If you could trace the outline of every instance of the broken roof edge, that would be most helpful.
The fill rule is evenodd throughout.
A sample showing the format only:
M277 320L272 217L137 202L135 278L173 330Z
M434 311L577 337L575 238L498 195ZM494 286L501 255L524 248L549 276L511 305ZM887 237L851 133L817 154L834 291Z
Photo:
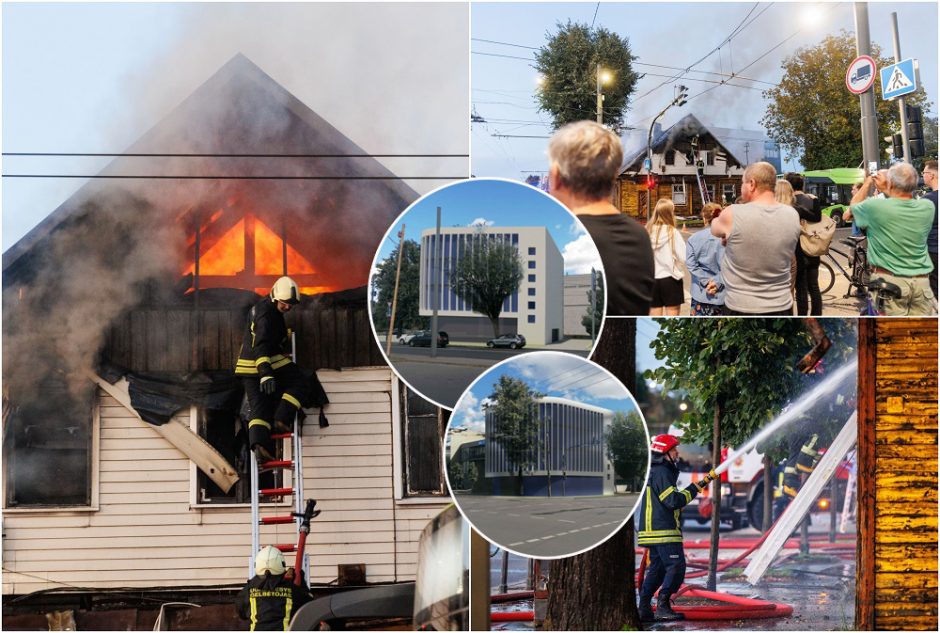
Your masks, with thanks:
M98 171L99 176L111 173L126 154L145 153L143 146L188 105L193 104L207 88L230 81L239 74L276 92L288 110L313 129L323 130L330 141L337 136L343 139L350 151L336 153L367 154L361 147L320 116L281 85L240 51L152 125L130 145ZM98 192L101 182L90 178L81 185L58 206L5 251L2 256L2 271L5 272L74 213L76 209ZM418 193L375 158L370 159L382 175L394 177L383 182L401 198L410 203L420 197Z

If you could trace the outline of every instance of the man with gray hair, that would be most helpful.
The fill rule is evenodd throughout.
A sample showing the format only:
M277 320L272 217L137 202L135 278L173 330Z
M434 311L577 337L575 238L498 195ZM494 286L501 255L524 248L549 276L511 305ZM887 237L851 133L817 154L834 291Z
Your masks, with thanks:
M792 315L793 299L791 293L791 263L800 235L799 215L793 207L777 202L775 198L776 170L769 162L758 162L747 166L742 179L741 193L744 203L728 206L711 224L711 233L721 239L726 248L720 268L726 289L725 312L730 315L783 316ZM710 284L705 290L710 292L715 288Z
M576 215L592 237L602 260L606 281L607 316L625 316L648 315L652 296L654 271L652 247L646 232L636 221L621 212L611 202L613 187L621 166L623 152L620 140L613 132L596 122L580 121L565 125L554 134L548 144L549 170L549 193Z
M917 171L908 163L897 163L888 170L885 186L887 198L866 198L871 188L873 177L867 175L859 191L853 196L849 213L854 219L856 226L866 231L868 239L868 259L872 267L872 279L882 278L902 289L900 298L887 298L883 303L886 316L936 315L936 302L930 287L929 276L933 267L928 253L927 242L934 218L934 207L930 200L912 198L917 184Z

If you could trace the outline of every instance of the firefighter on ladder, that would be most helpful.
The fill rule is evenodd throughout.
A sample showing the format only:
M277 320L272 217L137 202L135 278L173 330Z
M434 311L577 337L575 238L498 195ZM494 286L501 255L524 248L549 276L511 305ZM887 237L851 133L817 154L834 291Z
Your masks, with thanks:
M700 481L682 489L676 488L679 472L677 464L679 439L672 435L664 434L653 438L651 445L651 462L648 483L639 509L640 519L637 543L647 549L647 566L639 598L639 615L642 622L681 620L685 616L672 610L670 599L684 581L686 566L681 525L681 510L697 496L715 477L712 471ZM655 617L650 601L659 589Z
M268 296L251 308L234 374L242 379L249 405L248 440L250 449L258 451L259 457L269 460L274 458L274 443L271 437L273 427L284 433L291 430L294 418L306 396L307 385L302 373L292 360L289 352L290 338L284 317L299 300L299 287L290 277L282 276L275 282Z
M266 546L259 551L255 559L255 576L251 578L238 594L236 604L239 616L243 619L250 620L250 631L283 631L288 629L291 619L301 606L312 600L302 575L300 585L294 582L295 570L286 568L284 557L281 551L273 546ZM303 575L302 569L299 573Z

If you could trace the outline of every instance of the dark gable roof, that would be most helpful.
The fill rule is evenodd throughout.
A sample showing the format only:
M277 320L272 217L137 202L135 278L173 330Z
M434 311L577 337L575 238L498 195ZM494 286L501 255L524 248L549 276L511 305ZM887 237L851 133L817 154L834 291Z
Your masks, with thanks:
M667 150L672 149L685 152L692 148L689 141L694 137L699 136L699 149L705 146L717 148L719 156L725 157L729 165L743 167L743 163L707 128L692 114L688 114L673 125L653 137L651 144L653 155L660 154ZM646 148L642 147L626 157L621 174L635 174L643 170L643 162L647 154Z
M238 53L162 120L149 130L123 153L280 154L367 154L362 149L285 89L246 57ZM370 176L384 179L368 181L372 189L367 197L373 200L383 199L389 222L419 195L374 158L332 159L230 159L233 173L275 174L288 163L302 173L326 175ZM100 195L116 188L114 183L139 182L100 179L89 181L2 255L4 275L22 257L38 245L64 222L80 214L83 207ZM99 174L188 173L195 175L223 171L201 159L178 159L176 164L170 159L120 156L110 162ZM155 181L157 186L168 187L179 180Z

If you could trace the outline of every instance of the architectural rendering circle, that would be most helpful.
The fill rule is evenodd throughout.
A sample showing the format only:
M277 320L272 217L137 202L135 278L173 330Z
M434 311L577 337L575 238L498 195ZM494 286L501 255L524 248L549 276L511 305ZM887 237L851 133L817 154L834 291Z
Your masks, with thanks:
M633 397L614 375L591 361L569 354L549 353L525 354L508 359L484 372L461 397L451 417L445 438L444 456L448 486L457 506L474 528L496 546L520 555L545 559L570 556L592 548L607 539L631 517L645 483L649 464L649 444L647 426Z

